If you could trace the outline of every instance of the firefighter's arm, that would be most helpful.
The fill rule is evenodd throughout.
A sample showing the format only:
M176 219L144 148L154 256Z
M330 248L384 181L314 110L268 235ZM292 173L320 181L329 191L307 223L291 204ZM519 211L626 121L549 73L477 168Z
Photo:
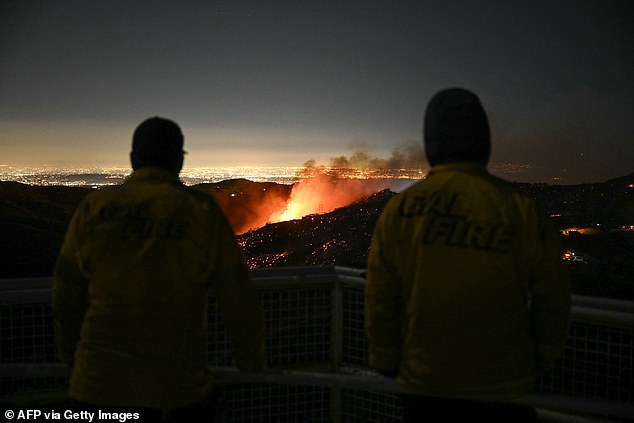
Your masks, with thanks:
M72 219L54 269L52 296L52 305L56 343L59 359L65 363L72 364L77 343L80 337L81 329L88 304L87 298L88 280L82 273L80 269L79 256L83 227L83 209L80 207Z
M537 344L538 362L541 370L545 370L550 368L563 351L569 332L569 319L571 303L571 290L569 278L562 259L562 249L558 235L547 216L542 216L538 227L539 245L537 257L534 267L531 289L531 313L533 332Z
M368 338L370 354L370 366L387 376L395 376L401 360L402 330L402 311L401 284L398 276L389 257L389 246L386 242L386 230L382 219L380 219L374 232L368 259L367 275L365 291L365 325Z
M246 371L259 371L264 369L266 365L266 348L265 323L259 297L254 289L247 269L232 232L228 226L223 231L220 243L219 262L222 265L212 281L211 287L218 304L231 348L235 362L240 369Z

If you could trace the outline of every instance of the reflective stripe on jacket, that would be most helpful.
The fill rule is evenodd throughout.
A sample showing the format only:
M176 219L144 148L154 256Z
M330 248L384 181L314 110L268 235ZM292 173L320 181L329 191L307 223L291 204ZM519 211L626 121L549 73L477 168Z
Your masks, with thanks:
M366 292L366 325L370 346L370 366L385 371L398 370L398 381L428 394L469 397L500 398L519 395L529 388L539 373L550 366L561 351L568 333L570 287L563 263L558 235L548 218L533 201L505 182L490 175L482 165L463 163L436 165L426 179L393 198L387 205L376 226L369 255Z
M73 364L69 393L73 398L93 404L170 408L196 403L205 398L211 387L211 377L207 369L205 352L208 296L209 287L217 299L236 362L242 369L257 370L264 366L264 323L257 296L254 292L241 254L230 226L216 203L208 196L182 185L176 176L156 168L143 168L136 171L120 186L104 188L90 194L78 208L69 226L55 271L53 294L53 305L58 348L61 359Z

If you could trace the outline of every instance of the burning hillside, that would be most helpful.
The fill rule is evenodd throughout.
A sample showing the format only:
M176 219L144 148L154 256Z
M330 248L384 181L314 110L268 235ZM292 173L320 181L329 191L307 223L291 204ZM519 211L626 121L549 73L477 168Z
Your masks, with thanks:
M266 225L273 213L288 207L293 189L316 179L307 174L294 185L256 182L239 179L194 186L198 189L216 197L236 231L246 260L251 268L291 265L335 265L364 267L373 226L387 200L393 196L393 192L383 191L348 206L320 215L311 214L301 219ZM633 216L634 173L602 183L569 186L551 186L543 184L518 184L518 188L537 200L549 211L559 229L598 223L606 232L600 235L563 237L564 246L577 254L594 258L593 265L576 262L571 267L573 286L577 294L627 298L634 298L632 291L632 232L620 228L631 225ZM0 232L6 235L2 250L6 260L0 271L1 278L50 276L66 228L77 205L92 189L56 186L39 187L12 182L0 182ZM349 182L321 177L337 190L342 190ZM398 185L413 181L390 179L387 183L396 184L396 190L402 189ZM354 179L349 186L353 187L360 181L357 175ZM372 183L373 178L369 176L361 183ZM305 173L313 169L307 165Z
M377 219L388 200L395 194L387 189L356 203L325 214L307 216L300 219L267 225L257 230L241 234L237 238L250 268L261 268L283 266L336 265L356 267L364 267L373 229Z
M373 194L386 189L398 192L424 176L422 165L424 155L420 143L410 143L395 148L390 158L386 159L374 157L365 151L359 145L350 157L342 156L332 158L329 165L318 165L312 160L307 161L302 169L296 176L297 182L290 186L275 184L260 185L244 180L227 181L217 184L206 184L198 188L213 195L223 209L237 234L262 227L268 223L274 223L298 219L310 215L327 213L366 198Z
M301 179L293 185L288 185L273 183L257 183L246 180L233 180L212 184L202 184L194 187L199 190L213 196L225 213L236 234L242 233L260 228L269 223L275 223L297 219L310 215L323 214L356 202L384 189L399 191L413 182L406 179L382 178L365 179L357 178L342 178L332 173L321 171Z
M386 159L375 157L365 151L365 146L360 144L353 148L353 154L348 157L342 156L332 158L329 166L318 166L313 159L305 162L303 170L298 174L298 181L294 186L284 208L271 215L270 222L276 222L300 218L312 214L323 214L353 203L380 191L387 189L398 192L411 183L413 179L419 179L423 176L422 163L424 163L424 154L421 144L417 142L410 142L395 148L390 158Z
M213 196L220 205L237 235L242 233L259 228L269 223L275 223L297 219L310 215L327 213L366 198L374 193L387 189L397 192L413 183L412 179L396 178L386 175L369 178L349 177L350 169L345 169L347 177L342 177L342 169L319 168L309 175L303 177L293 185L286 185L274 183L256 183L245 180L234 180L213 184L203 184L195 187Z
M365 198L377 192L387 189L394 191L399 191L409 183L402 180L387 177L379 178L342 177L343 171L349 171L349 169L317 169L312 175L301 180L293 186L289 197L282 208L270 216L270 223L296 219L313 214L323 214L348 205Z

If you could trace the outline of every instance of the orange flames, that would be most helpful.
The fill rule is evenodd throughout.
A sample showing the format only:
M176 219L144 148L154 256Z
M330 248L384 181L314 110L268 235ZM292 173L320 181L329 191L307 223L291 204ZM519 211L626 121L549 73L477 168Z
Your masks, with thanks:
M275 222L296 219L312 214L327 213L337 208L345 206L372 194L374 190L364 180L339 179L323 174L302 180L294 186L289 199L284 208L272 214L270 218L270 222Z
M246 181L233 182L230 187L212 192L231 224L236 234L242 233L260 228L269 223L274 223L302 218L307 215L327 213L368 197L376 192L387 189L398 192L414 181L410 179L399 179L392 177L354 177L338 172L319 171L296 182L292 187L270 186L263 189L254 183Z
M329 212L356 202L384 189L391 189L395 191L402 189L403 181L391 178L375 178L371 179L353 178L343 178L323 172L319 172L315 175L299 181L292 189L289 199L282 208L272 214L269 219L270 223L296 219L312 214L320 214Z
M327 213L368 197L376 192L386 189L398 192L424 176L422 164L424 155L421 143L408 143L394 148L390 158L384 159L374 157L358 148L350 157L341 156L331 159L330 166L316 165L314 160L307 161L297 176L298 180L293 186L290 194L271 193L261 197L257 204L250 203L248 216L238 224L232 223L237 233L259 228L265 224L298 219L308 215Z

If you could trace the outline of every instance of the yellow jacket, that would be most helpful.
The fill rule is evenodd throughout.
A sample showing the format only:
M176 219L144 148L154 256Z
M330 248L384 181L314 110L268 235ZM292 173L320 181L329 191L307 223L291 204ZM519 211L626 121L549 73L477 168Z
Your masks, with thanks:
M73 364L70 386L70 397L86 402L101 405L150 407L167 409L199 402L208 394L212 383L205 355L208 296L209 287L217 299L237 365L245 370L259 370L265 365L264 320L246 268L232 231L220 209L210 197L182 185L177 176L156 168L143 168L136 171L120 186L105 188L90 194L78 208L69 226L55 270L53 292L53 307L58 351L62 360Z
M570 286L563 263L558 234L535 202L505 182L488 174L484 166L468 163L435 165L426 179L393 198L388 204L376 225L368 261L366 295L366 326L370 347L370 365L382 371L398 371L397 380L426 394L463 397L502 398L520 395L529 389L539 373L550 366L562 350L567 337L570 302Z

